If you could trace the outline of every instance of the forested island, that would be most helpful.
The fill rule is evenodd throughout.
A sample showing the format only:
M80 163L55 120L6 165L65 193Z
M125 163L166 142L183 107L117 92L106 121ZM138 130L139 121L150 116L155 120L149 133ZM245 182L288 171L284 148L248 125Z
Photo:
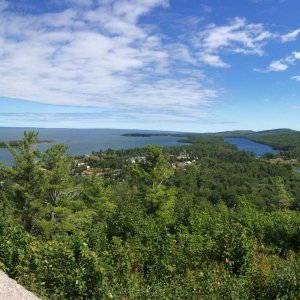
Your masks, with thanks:
M31 145L37 143L38 133L25 131L24 139L16 148L8 147L15 159L15 167L0 166L0 268L11 277L44 299L300 299L300 174L294 171L294 164L299 165L300 145L299 131L279 130L259 133L244 132L209 134L192 134L181 137L190 140L188 145L162 148L157 146L124 150L108 150L77 157L66 156L67 147L63 145L53 145L43 153ZM224 136L244 136L285 150L278 155L268 154L258 158L252 153L238 150L235 146L224 142Z

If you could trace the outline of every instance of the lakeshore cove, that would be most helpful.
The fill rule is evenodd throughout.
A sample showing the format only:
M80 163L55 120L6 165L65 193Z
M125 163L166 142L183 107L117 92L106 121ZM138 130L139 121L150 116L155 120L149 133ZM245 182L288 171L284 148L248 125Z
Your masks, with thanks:
M73 156L89 154L100 150L115 149L113 150L143 147L149 144L157 145L166 147L169 146L184 145L185 143L177 142L181 137L167 136L150 136L146 137L124 136L124 134L129 134L133 132L137 133L146 134L153 133L157 134L169 132L155 131L124 129L71 129L37 128L0 128L0 141L14 141L22 139L24 131L34 131L39 132L38 139L52 141L51 143L42 143L37 146L42 151L55 144L65 144L68 148L68 154ZM13 165L13 159L7 148L0 148L0 162L10 165Z
M259 157L267 153L276 154L278 154L282 151L272 148L271 146L256 142L250 140L246 138L232 137L227 137L229 138L224 138L225 141L231 144L232 144L236 145L239 150L243 151L247 151L255 153L256 157Z

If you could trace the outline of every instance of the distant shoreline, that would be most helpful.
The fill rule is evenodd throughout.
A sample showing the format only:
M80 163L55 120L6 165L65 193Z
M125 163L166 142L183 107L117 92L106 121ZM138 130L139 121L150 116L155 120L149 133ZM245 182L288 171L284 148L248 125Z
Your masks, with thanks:
M5 141L0 142L0 148L7 148L7 144L8 145L15 148L19 146L18 145L23 141L20 140L16 140L18 141L9 141L3 142ZM35 142L37 143L35 144L50 144L55 142L51 140L39 140Z
M120 136L133 137L140 137L144 138L149 137L174 137L181 138L176 141L179 143L191 143L191 141L189 139L189 134L180 134L173 133L175 134L169 133L125 133L127 134L123 134Z
M126 134L122 134L122 136L126 136L139 137L144 137L161 136L165 136L178 137L182 137L187 135L180 134L164 133L124 133Z

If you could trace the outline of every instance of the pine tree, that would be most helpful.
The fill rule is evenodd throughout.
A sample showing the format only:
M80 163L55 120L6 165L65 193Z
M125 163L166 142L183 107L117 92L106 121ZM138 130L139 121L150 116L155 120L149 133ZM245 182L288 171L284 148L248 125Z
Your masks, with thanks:
M15 197L16 205L20 212L21 217L21 221L27 230L31 230L32 226L32 220L34 212L33 206L34 202L38 201L42 192L45 180L44 174L39 165L38 161L43 154L36 148L38 133L32 131L28 132L25 131L23 140L18 145L16 149L7 144L6 146L13 156L15 164L13 168L5 166L3 169L4 179L5 180L12 182L12 187Z

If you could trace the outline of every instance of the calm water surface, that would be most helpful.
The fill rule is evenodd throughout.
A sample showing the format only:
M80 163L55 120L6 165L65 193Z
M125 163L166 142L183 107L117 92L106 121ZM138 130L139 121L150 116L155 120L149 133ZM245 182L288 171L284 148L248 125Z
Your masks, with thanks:
M234 144L237 146L239 150L246 151L254 152L257 157L259 157L267 153L277 154L281 152L280 151L272 148L271 146L266 145L259 143L243 138L225 138L224 140L229 143Z
M37 129L15 128L0 128L0 141L9 141L22 139L24 130L32 130L40 132L38 138L41 140L50 140L56 143L62 143L68 146L68 153L71 155L79 155L88 154L94 151L105 150L109 148L117 150L118 149L126 149L138 147L143 147L149 144L154 144L162 146L175 146L181 144L176 141L180 138L164 136L160 137L128 137L122 136L122 134L129 133L155 133L155 131L135 130L103 129ZM10 165L12 165L13 161L11 156L7 149L0 148L0 161ZM43 144L39 145L39 150L44 150L53 144Z

